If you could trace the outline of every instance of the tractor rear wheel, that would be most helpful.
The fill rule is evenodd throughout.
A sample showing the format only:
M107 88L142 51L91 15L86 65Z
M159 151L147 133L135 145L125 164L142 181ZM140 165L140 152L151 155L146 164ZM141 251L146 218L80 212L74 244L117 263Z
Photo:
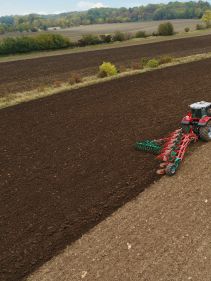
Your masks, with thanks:
M211 121L208 121L207 125L203 127L201 127L199 132L200 136L201 139L205 141L211 141Z
M177 169L175 164L171 163L169 164L168 165L165 170L166 174L166 175L171 176L175 175Z

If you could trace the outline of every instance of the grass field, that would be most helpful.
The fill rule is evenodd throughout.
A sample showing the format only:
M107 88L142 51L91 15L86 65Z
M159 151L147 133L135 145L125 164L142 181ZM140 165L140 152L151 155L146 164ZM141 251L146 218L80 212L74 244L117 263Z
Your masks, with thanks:
M165 21L148 21L146 22L123 23L105 24L101 24L82 26L74 27L61 30L53 31L49 31L53 33L58 33L68 37L69 38L73 41L76 41L81 38L82 35L91 33L94 34L100 34L113 33L116 31L129 32L134 33L140 30L144 30L148 33L152 33L152 32L157 30L159 24ZM185 27L189 27L191 31L195 30L197 24L201 22L201 20L195 19L188 20L184 19L180 20L170 20L173 24L176 32L183 32ZM17 32L19 33L11 33L3 35L0 35L0 39L9 36L34 35L37 35L37 33L31 33L33 32L25 33L21 33Z

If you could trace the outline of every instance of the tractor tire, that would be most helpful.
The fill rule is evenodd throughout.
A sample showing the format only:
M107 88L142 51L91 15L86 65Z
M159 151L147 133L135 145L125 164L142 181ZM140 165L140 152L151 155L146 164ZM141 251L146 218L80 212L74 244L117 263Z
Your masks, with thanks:
M166 174L166 175L171 176L175 175L177 170L176 166L174 165L176 164L171 163L169 164L168 165L165 170Z
M201 127L199 133L200 139L201 139L208 142L209 141L211 141L211 121L208 121L207 125L203 127Z

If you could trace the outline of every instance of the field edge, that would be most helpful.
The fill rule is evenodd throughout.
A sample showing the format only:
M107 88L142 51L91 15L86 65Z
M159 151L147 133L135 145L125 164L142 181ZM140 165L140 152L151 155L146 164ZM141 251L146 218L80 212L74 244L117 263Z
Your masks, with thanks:
M138 70L131 70L131 69L117 75L103 78L99 78L96 76L92 76L84 77L83 81L77 84L71 85L68 83L63 83L58 87L46 87L43 89L42 87L34 90L20 93L13 93L8 95L4 97L0 97L0 110L9 107L39 99L58 94L61 94L67 91L70 91L102 83L127 77L145 73L155 71L166 68L194 62L202 60L211 59L211 51L206 53L199 54L183 57L174 58L172 62L160 65L155 68L146 68Z
M0 57L0 65L1 63L17 61L34 59L39 58L50 57L64 55L74 54L98 51L103 50L119 48L130 47L140 45L144 45L162 42L175 40L192 38L209 35L211 34L211 29L207 29L209 30L199 30L188 32L190 33L181 32L171 36L152 36L145 38L136 38L121 42L114 42L109 44L105 44L89 46L76 48L69 48L65 50L56 50L37 52L33 52L26 54L18 54Z

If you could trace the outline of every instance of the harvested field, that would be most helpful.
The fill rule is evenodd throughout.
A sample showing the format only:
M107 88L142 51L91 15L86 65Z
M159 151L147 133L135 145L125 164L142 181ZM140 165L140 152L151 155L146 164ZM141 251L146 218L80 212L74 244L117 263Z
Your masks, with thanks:
M104 61L110 61L118 65L131 65L132 62L139 61L143 57L152 57L167 54L178 57L183 56L211 51L211 35L203 36L184 39L173 40L145 45L141 45L103 50L99 51L93 51L75 54L48 57L28 60L0 63L0 96L4 96L10 93L22 92L34 89L34 88L52 85L53 82L58 81L68 81L71 72L77 72L85 75L96 74L99 65Z
M105 24L99 24L74 27L58 31L55 32L57 32L68 37L74 41L80 39L83 34L104 34L113 33L117 31L126 32L136 33L138 31L143 30L150 34L156 31L160 23L167 22L165 21L148 21L144 22L123 23ZM184 19L182 20L171 20L172 23L176 32L184 32L184 28L188 26L192 32L194 29L195 31L196 25L201 23L201 20L197 19L192 19L190 20Z
M121 23L103 24L86 25L82 26L74 27L58 30L48 31L48 32L61 34L68 37L73 41L80 39L83 34L104 34L113 33L116 31L129 32L134 33L140 30L143 30L149 33L151 33L157 30L159 24L167 21L148 21L144 22ZM201 23L201 19L181 19L177 20L171 20L172 23L176 32L183 32L185 27L189 27L191 31L195 30L197 24ZM10 36L27 36L25 35L35 36L41 33L46 33L42 32L37 33L31 32L24 33L16 32L11 32L13 33L8 33L0 35L0 39Z
M144 138L155 138L160 137L178 127L178 123L187 109L188 104L198 100L211 100L211 86L209 78L211 74L211 59L192 63L113 81L61 94L9 108L0 111L0 174L1 178L0 185L0 223L1 227L0 248L0 281L13 281L20 280L52 257L118 208L136 196L157 178L155 172L157 164L151 155L141 153L134 150L132 146L137 139Z

